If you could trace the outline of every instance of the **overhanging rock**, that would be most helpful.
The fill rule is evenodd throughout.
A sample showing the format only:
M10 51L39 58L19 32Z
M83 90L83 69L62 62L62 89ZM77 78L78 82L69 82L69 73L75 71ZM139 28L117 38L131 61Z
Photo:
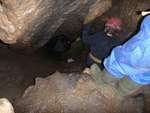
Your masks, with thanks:
M111 0L0 0L0 39L4 42L8 44L14 44L20 46L37 48L43 46L52 36L55 32L64 22L64 21L68 19L71 14L81 22L85 21L86 22L90 21L96 17L101 15L111 7Z

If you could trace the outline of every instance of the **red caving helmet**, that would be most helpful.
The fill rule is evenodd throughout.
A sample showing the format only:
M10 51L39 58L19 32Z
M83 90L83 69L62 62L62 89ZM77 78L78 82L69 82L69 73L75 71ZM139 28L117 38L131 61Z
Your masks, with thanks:
M108 20L105 25L105 27L109 27L117 31L122 31L122 29L123 21L120 19L116 17L112 17L109 19Z

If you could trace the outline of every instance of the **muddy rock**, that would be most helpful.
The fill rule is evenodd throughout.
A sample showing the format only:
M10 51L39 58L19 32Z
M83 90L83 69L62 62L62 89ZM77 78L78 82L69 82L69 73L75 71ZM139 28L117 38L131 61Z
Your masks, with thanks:
M30 86L25 92L23 96L15 102L15 108L17 113L119 113L119 108L117 106L116 100L117 98L114 93L110 90L106 90L105 93L104 93L99 90L99 86L88 76L87 75L73 74L62 74L58 72L57 72L44 79L42 78L36 78L36 82L34 86ZM137 109L134 107L139 107L138 105L134 105L131 109L133 109L131 113L140 112L134 111ZM127 110L128 108L129 107L124 105L124 109ZM128 101L133 105L134 101ZM128 103L125 104L128 105Z
M0 38L3 42L16 45L20 47L35 47L35 48L43 46L52 36L59 27L71 16L75 17L78 23L83 23L83 21L87 22L92 20L96 17L101 15L102 14L111 7L111 0L79 0L48 0L0 0ZM71 21L70 20L69 24L75 22Z

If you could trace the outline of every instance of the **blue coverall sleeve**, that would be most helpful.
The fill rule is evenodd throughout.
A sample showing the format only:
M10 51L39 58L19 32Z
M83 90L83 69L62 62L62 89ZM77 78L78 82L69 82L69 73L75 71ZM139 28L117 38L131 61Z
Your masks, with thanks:
M121 77L127 76L136 83L144 85L145 84L150 84L150 16L146 16L148 17L145 17L141 25L140 31L128 41L124 44L113 49L110 56L105 59L104 61L104 65L107 71L114 76L118 78L123 78Z

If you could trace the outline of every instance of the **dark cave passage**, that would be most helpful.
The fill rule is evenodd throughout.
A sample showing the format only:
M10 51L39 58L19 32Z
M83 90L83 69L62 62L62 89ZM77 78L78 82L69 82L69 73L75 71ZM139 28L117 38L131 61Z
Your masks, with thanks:
M59 56L55 54L51 55L47 49L41 49L31 54L20 54L20 53L7 48L7 46L5 47L0 48L0 89L1 87L0 96L2 97L6 97L11 100L14 100L23 94L24 90L29 86L34 84L34 81L36 77L46 77L50 75L56 71L64 72L68 73L73 72L80 73L83 67L84 63L84 62L81 61L84 60L84 55L79 56L78 58L74 58L75 61L71 63L68 63L67 61L68 57L60 56L64 54L63 53L59 54Z

